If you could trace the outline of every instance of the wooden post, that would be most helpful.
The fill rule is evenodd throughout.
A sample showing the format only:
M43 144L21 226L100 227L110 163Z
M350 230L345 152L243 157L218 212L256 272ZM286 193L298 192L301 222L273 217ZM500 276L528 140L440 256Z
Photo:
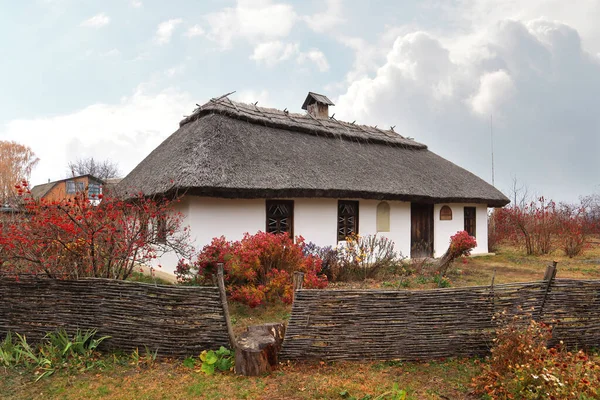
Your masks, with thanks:
M293 275L293 288L292 301L295 297L295 292L298 290L302 289L304 277L304 273L299 271L295 271Z
M538 314L536 320L540 320L541 318L547 297L549 291L552 283L556 275L557 269L557 261L553 261L551 265L548 265L543 279L547 282Z
M494 269L493 272L492 281L491 279L490 294L491 298L490 299L492 307L492 319L495 315L495 299L494 286L496 271L496 269Z
M231 349L236 350L237 345L234 333L231 324L224 282L224 267L223 263L217 263L217 281L219 289L221 301L225 317L226 323L229 339Z

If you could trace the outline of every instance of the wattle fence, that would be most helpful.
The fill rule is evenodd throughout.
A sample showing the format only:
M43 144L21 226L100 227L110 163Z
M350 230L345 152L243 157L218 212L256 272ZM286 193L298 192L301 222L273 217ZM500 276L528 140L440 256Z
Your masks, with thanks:
M39 340L47 333L61 327L71 331L78 329L97 329L100 336L109 335L111 339L102 342L106 349L132 350L137 348L143 352L145 347L164 356L185 356L196 355L204 349L230 345L225 315L218 287L192 287L169 285L159 285L115 280L91 278L73 281L21 276L17 281L14 277L0 277L0 339L9 331L27 335L28 340Z
M298 360L316 359L323 360L428 359L455 356L484 355L489 352L493 332L497 325L494 315L504 310L510 313L531 313L534 318L553 324L553 341L563 340L567 345L581 348L600 347L600 281L561 279L487 286L413 291L359 290L297 290L281 353L279 359Z
M551 323L554 327L553 341L563 340L567 345L583 348L600 347L600 280L555 279L552 271L543 281L485 286L414 291L368 290L306 290L301 288L302 279L295 279L297 289L279 360L329 360L426 359L455 356L484 355L488 353L497 321L494 316L505 309L510 313L531 313L534 318ZM105 279L85 279L73 281L21 276L19 280L9 277L0 277L0 339L9 331L27 335L28 339L39 340L48 332L63 327L71 331L78 329L97 329L99 335L107 335L112 338L102 343L106 349L132 350L148 348L164 356L183 357L196 354L205 349L227 346L235 342L229 321L224 287L194 287L149 284Z

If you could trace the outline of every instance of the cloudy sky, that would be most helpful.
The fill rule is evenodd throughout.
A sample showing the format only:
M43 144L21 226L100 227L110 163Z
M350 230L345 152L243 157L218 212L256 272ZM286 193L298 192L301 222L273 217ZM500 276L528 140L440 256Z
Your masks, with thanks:
M600 191L600 0L505 0L401 1L325 0L286 1L274 0L203 1L115 0L96 1L72 0L0 0L0 140L14 140L31 146L41 160L31 179L36 184L65 177L67 161L92 156L117 162L125 175L176 128L181 118L209 99L236 90L235 99L298 112L308 90L324 93L334 101L336 118L379 126L396 126L395 130L428 145L430 149L491 182L490 116L493 120L496 186L508 194L514 176L533 192L560 200L576 200L579 196Z

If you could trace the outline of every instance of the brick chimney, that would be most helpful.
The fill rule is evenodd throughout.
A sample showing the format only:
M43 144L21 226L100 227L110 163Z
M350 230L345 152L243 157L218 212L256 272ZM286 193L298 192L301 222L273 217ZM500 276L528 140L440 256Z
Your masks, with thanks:
M321 118L325 119L329 117L329 112L328 110L329 106L335 106L326 96L312 92L309 92L302 106L302 109L306 110L308 114L309 114L316 118Z

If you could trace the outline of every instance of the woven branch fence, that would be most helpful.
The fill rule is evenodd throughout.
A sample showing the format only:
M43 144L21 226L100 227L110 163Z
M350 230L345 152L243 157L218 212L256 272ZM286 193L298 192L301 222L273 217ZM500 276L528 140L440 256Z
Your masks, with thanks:
M39 340L47 333L62 327L71 332L77 329L97 329L99 336L109 335L110 339L103 342L104 349L132 350L148 348L162 356L182 356L197 355L201 350L230 345L225 314L218 287L192 287L150 284L115 280L93 278L73 281L21 276L19 280L7 277L0 277L0 339L9 331L27 335L27 339Z
M505 284L493 286L410 291L362 290L297 290L281 353L279 359L296 360L318 359L323 360L426 359L456 356L484 355L489 352L492 336L497 322L492 316L506 309L509 313L530 312L533 317L549 322L554 321L553 341L563 340L567 345L587 348L600 346L600 281L551 279L546 281Z

